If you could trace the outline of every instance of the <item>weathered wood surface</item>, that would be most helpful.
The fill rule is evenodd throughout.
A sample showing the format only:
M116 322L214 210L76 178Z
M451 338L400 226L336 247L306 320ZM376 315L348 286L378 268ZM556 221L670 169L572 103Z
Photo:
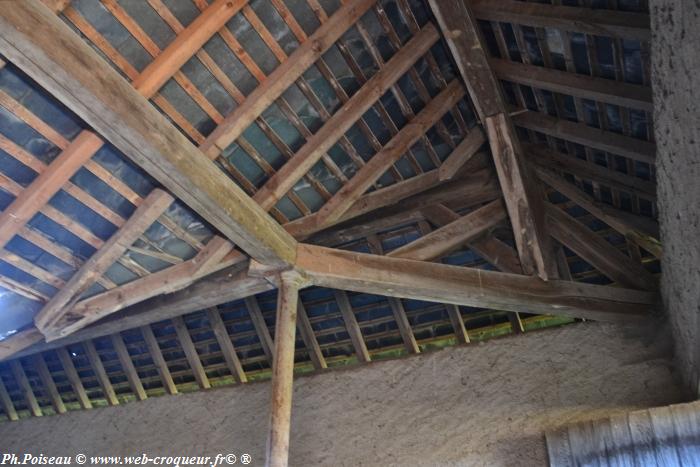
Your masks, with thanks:
M315 285L373 294L508 311L547 314L598 320L620 320L624 321L644 319L653 311L656 300L655 293L650 292L564 281L543 281L536 277L503 273L483 270L330 249L300 243L297 266Z
M94 255L90 257L62 288L50 300L35 317L34 322L38 329L47 335L53 329L68 312L71 304L115 263L126 251L157 219L173 201L173 197L163 190L157 189L147 196L128 221L124 223Z
M351 0L347 2L309 37L248 96L245 101L220 124L207 138L201 147L210 159L214 159L229 145L238 138L249 125L258 117L316 61L370 8L375 4L377 0Z
M0 8L0 45L5 56L79 116L144 170L150 174L234 243L252 256L264 262L287 264L293 263L296 242L269 216L220 170L88 45L64 23L36 0L13 3L13 8Z
M696 441L700 435L700 402L685 403L665 407L651 408L556 428L545 432L550 467L570 467L582 465L649 466L677 467L696 466L700 457L700 444Z
M439 32L430 22L407 43L335 113L324 124L295 154L289 161L277 171L252 198L266 210L271 209L321 158L393 84L419 60L439 38Z
M293 386L295 339L300 281L298 274L294 271L288 271L280 273L277 307L277 314L275 332L275 347L274 360L272 368L270 427L268 438L266 466L275 467L286 467L288 463Z
M654 164L656 151L656 144L647 141L588 126L584 123L572 122L536 112L529 111L513 117L513 123L517 126L576 143L629 158L637 161Z
M489 62L498 79L572 96L625 107L647 111L653 111L651 87L650 87L574 73L501 59L491 58Z
M554 205L547 205L547 217L549 229L553 237L579 255L583 259L614 281L618 282L626 287L636 288L644 290L656 290L658 281L638 262L634 261L587 227Z
M509 0L474 0L469 2L476 18L482 20L505 22L535 27L550 28L579 33L643 41L649 41L651 37L650 19L649 14L580 7L532 3Z

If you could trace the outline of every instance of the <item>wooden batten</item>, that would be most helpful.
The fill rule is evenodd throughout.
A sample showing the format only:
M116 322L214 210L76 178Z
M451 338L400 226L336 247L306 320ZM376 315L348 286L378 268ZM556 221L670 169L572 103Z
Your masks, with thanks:
M5 55L16 65L62 102L138 165L209 222L236 245L261 261L283 265L293 263L296 242L269 216L209 160L155 108L115 71L87 44L65 24L36 0L28 0L0 10L0 42ZM73 92L78 87L81 93Z
M430 23L411 39L387 62L386 66L379 71L332 116L296 153L293 158L277 171L252 198L268 211L293 187L350 128L401 76L406 73L421 56L425 54L439 38L439 34L434 26Z

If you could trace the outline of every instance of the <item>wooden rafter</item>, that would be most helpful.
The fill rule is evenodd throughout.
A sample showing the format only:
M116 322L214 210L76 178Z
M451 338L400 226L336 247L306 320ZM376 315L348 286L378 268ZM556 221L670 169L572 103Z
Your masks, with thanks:
M77 302L66 311L63 320L58 322L47 331L47 341L63 337L80 329L119 310L158 295L170 293L181 289L204 276L244 260L243 255L236 252L230 256L233 247L228 241L215 236L194 258L171 267ZM223 261L227 257L231 257L227 261Z
M127 222L112 236L98 252L94 254L56 295L46 304L35 318L35 324L42 332L46 332L55 326L64 315L69 311L66 307L75 297L80 295L111 267L136 240L163 212L173 201L172 196L162 190L156 189L146 199Z
M545 279L556 277L549 240L544 230L544 216L538 190L529 184L529 178L517 136L508 116L498 82L490 67L475 20L462 0L430 0L431 7L438 21L479 115L486 129L514 235L523 270L527 274L536 274Z
M582 257L585 260L615 281L627 287L637 288L643 290L656 290L656 279L639 264L613 247L610 243L597 235L587 227L560 209L552 205L547 206L547 217L552 236Z
M514 249L491 234L485 234L468 241L467 246L492 265L499 271L514 274L522 274L522 270L517 253ZM439 228L443 228L460 221L463 217L442 204L436 204L421 211L427 220ZM469 342L468 336L465 340L460 337L461 331L459 324L462 320L457 306L449 305L448 310L459 341ZM525 330L518 312L507 314L513 330L516 334Z
M69 180L103 145L102 139L90 130L83 130L33 182L28 188L19 193L15 200L0 216L0 249L25 227L24 226L61 188L67 185ZM132 84L146 98L153 96L158 90L211 36L218 29L240 9L241 5L235 5L227 0L218 0L176 38L174 42L147 67ZM68 1L56 1L48 6L56 13L60 13L68 6ZM239 0L238 4L246 3Z
M501 200L496 200L459 218L416 240L389 253L389 257L410 259L422 261L429 261L437 259L478 237L501 222L507 219L507 213ZM427 211L433 208L428 208Z
M507 81L563 94L624 107L649 111L653 111L651 87L621 82L613 80L572 73L549 68L525 64L501 59L491 58L489 62L491 67L498 78Z
M294 261L295 241L282 228L254 203L179 132L130 85L71 30L36 0L16 4L16 8L2 10L0 17L3 32L0 37L3 49L9 58L105 137L147 172L153 176L237 245L257 259L268 262L286 265ZM73 92L76 86L80 88L80 93Z
M489 0L472 0L470 5L477 19L521 24L534 27L553 28L579 33L643 41L649 41L651 37L650 19L648 14L569 6L533 3L510 0L500 0L496 2Z
M654 143L608 131L588 126L584 123L578 123L556 118L537 112L526 112L515 116L513 120L515 125L586 146L629 158L637 161L654 164L655 159L656 147Z
M463 86L455 79L437 96L427 104L425 108L402 128L386 145L384 149L372 157L320 210L316 215L317 228L322 229L337 222L350 207L414 144L447 112L462 98L465 92Z
M604 222L659 259L661 259L662 252L661 245L658 239L659 235L659 227L655 221L620 210L614 207L597 201L591 196L546 169L539 168L536 171L541 180Z
M274 206L320 159L383 94L438 40L439 35L435 27L429 23L387 62L386 66L379 71L330 118L297 152L294 157L275 173L253 197L263 208L268 210Z
M347 2L327 21L313 34L296 49L294 53L271 74L247 98L244 103L223 121L201 146L203 151L213 160L229 145L239 137L246 128L250 125L324 53L329 48L336 42L345 31L350 28L377 0L352 0Z

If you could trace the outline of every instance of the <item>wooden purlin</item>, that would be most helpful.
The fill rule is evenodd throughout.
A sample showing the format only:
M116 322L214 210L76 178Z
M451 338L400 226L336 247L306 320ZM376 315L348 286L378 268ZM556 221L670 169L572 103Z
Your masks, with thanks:
M557 280L546 282L531 276L518 275L373 255L299 244L297 268L315 284L322 287L341 288L358 292L508 311L547 314L598 320L643 320L652 312L655 302L655 292L650 292L570 282Z
M179 197L243 249L265 261L287 263L293 260L294 241L238 188L231 183L212 163L202 163L207 160L149 104L137 96L136 92L73 32L34 1L21 3L22 8L13 8L11 12L5 11L2 20L6 25L2 40L15 64L27 71L46 89L60 98L80 116ZM63 82L82 82L82 91L79 96L73 95ZM62 57L60 66L48 54L49 49L55 52L57 42L61 44ZM36 54L47 60L43 65L26 58ZM160 139L152 135L169 135ZM20 34L16 27L23 29Z

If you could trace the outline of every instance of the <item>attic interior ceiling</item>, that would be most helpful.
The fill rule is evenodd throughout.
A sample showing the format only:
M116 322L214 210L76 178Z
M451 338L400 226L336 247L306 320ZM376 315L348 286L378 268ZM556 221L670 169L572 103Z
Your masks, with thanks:
M411 353L586 319L637 320L650 317L660 270L650 84L648 4L643 0L558 0L537 2L470 0L252 0L49 0L24 2L0 12L0 332L0 411L5 419L54 413L269 377L276 345L278 268L299 270L293 356L296 374ZM26 47L55 47L48 58L31 60L20 37L13 27L32 11L59 18L42 24L45 40ZM90 47L84 70L69 65L84 49ZM100 99L100 86L111 83L112 97Z

